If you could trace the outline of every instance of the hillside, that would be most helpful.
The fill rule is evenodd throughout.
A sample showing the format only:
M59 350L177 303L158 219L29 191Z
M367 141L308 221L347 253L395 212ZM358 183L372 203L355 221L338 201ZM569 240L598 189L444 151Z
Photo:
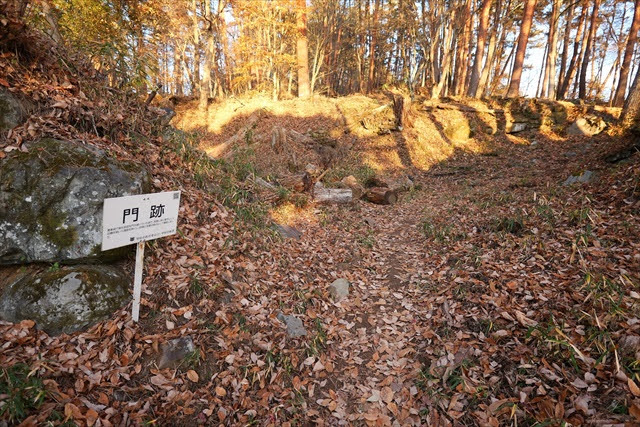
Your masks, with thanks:
M132 322L130 299L92 325L70 332L48 333L33 319L0 322L0 417L9 424L40 425L210 425L551 425L634 424L640 420L639 356L640 346L640 156L634 151L610 158L636 142L614 124L619 110L585 104L520 98L480 100L446 99L435 101L405 96L405 121L399 128L389 93L275 101L261 97L233 97L200 111L194 101L174 100L177 116L167 125L162 118L171 100L159 96L148 109L139 95L105 88L100 78L3 54L0 64L2 88L24 109L17 124L3 130L0 155L0 216L14 208L7 203L22 175L5 173L8 163L46 162L54 151L41 139L63 140L77 149L101 149L99 162L63 150L63 161L24 181L91 166L107 171L106 157L131 175L141 167L149 173L147 192L182 191L178 233L147 245L140 323ZM355 198L346 204L321 204L309 188L287 187L288 181L312 169L311 178L329 189L350 187L342 179L352 175L363 189L408 178L396 204L377 204ZM106 266L133 278L133 252L129 250L114 261L91 257L17 263L2 257L0 292L15 288L16 276L66 273L82 264ZM595 136L570 134L572 124L583 117L608 126ZM35 230L63 232L66 219L57 218ZM297 238L282 237L276 225L294 227Z

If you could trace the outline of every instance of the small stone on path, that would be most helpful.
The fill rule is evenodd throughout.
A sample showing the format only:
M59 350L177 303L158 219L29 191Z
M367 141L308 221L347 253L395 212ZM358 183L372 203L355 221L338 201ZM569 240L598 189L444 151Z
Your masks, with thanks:
M581 173L583 174L578 175L574 175L570 176L564 181L563 185L566 186L571 185L577 183L587 183L593 180L595 175L594 172L588 170Z
M329 287L329 292L333 299L337 301L347 297L349 293L350 282L345 279L341 278L334 281Z
M180 364L181 361L195 350L195 346L191 337L187 336L185 337L177 338L169 341L162 346L162 353L158 365L161 370L169 367L175 367Z
M287 334L291 337L297 337L306 336L307 332L303 324L302 320L294 316L290 315L285 315L281 312L277 314L277 319L284 323L286 326L286 330Z

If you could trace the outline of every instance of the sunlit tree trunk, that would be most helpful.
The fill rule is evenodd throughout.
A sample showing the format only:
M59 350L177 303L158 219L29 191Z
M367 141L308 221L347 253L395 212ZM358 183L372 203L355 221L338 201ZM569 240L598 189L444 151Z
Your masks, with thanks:
M367 92L371 92L375 86L375 60L378 41L379 17L380 0L375 0L373 13L372 18L371 33L370 37L369 52L369 66L367 84Z
M467 62L470 50L471 34L473 30L473 16L471 12L471 0L466 0L464 7L456 20L460 24L456 25L455 31L460 34L460 37L455 39L455 57L452 58L455 62L452 79L451 87L453 95L459 95L463 94L467 75Z
M635 121L640 121L640 72L636 72L635 78L630 90L629 95L625 101L620 119L623 126L630 126Z
M575 3L571 2L568 9L565 24L565 30L563 40L563 48L561 56L560 67L558 75L559 75L558 79L557 88L561 88L562 87L568 60L568 54L570 43L570 38L575 7ZM557 97L558 90L557 89L556 94Z
M297 14L297 42L296 46L297 60L298 88L298 96L302 98L310 96L311 92L309 77L308 48L307 29L306 4L306 0L297 0L297 5L298 9Z
M537 0L526 0L525 4L523 17L520 29L514 63L511 75L509 87L507 93L507 97L515 97L519 96L520 83L527 44L532 24L536 1Z
M502 52L502 43L497 44L498 38L498 32L500 29L500 40L502 41L504 30L504 23L501 27L500 23L502 16L502 2L496 2L496 8L488 48L487 58L481 74L477 96L484 96L487 91L490 76L495 64L496 58L499 60ZM509 10L511 4L511 0L506 2L506 10ZM499 50L500 54L496 55Z
M581 15L579 21L571 59L567 71L557 92L557 99L561 99L565 98L566 93L575 75L577 67L577 64L582 52L583 46L581 42L583 35L584 28L588 11L588 0L584 0L582 7Z
M578 95L580 99L585 99L587 95L586 91L587 87L587 71L590 59L592 46L594 42L597 28L597 17L600 4L600 0L594 0L594 4L590 22L590 26L585 48L580 72L579 87L579 91Z
M620 70L620 76L613 100L612 105L615 106L622 106L624 103L624 99L628 83L628 79L631 62L637 39L638 32L640 29L640 0L636 0L635 3L634 15L628 38Z
M208 105L208 100L212 92L211 77L212 65L215 60L215 50L213 30L213 19L209 0L205 2L204 19L205 17L205 29L204 29L206 37L205 48L205 58L203 66L203 72L199 96L199 108L202 110L206 110Z
M182 96L184 92L183 91L183 77L182 66L183 68L182 60L183 62L181 49L178 45L178 42L176 41L173 46L173 52L174 56L173 59L173 72L174 90L174 94L178 96Z
M545 72L545 82L543 82L543 90L545 91L544 96L555 100L556 86L556 71L557 49L557 45L558 37L557 30L559 15L559 9L562 4L562 0L553 0L551 22L549 23L548 50Z
M492 0L484 0L481 7L479 23L476 50L469 87L467 95L471 97L477 97L480 80L480 76L482 61L484 57L485 43L487 35L487 31Z
M193 75L192 94L197 94L200 87L200 64L201 60L200 51L200 35L199 20L197 10L197 0L192 0L192 11L193 15L192 20L193 42Z

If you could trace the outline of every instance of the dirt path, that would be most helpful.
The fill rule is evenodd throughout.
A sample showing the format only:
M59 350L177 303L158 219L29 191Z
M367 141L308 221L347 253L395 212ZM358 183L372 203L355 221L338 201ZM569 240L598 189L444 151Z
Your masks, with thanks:
M561 148L550 143L546 146L512 146L487 156L463 156L421 178L422 191L404 196L402 203L392 207L364 205L357 221L368 219L375 239L370 258L356 267L365 273L354 284L349 300L339 304L340 329L329 338L326 359L332 370L317 380L316 403L331 412L323 415L329 424L345 422L378 425L432 425L493 423L511 411L527 423L540 418L538 403L551 400L546 392L514 391L515 382L529 376L530 384L544 384L537 377L541 365L525 362L533 359L530 348L523 347L520 340L510 341L511 336L526 334L538 322L529 317L543 318L550 310L531 311L541 302L527 296L527 276L555 284L559 271L541 270L532 259L550 256L548 251L535 247L537 229L534 220L522 218L535 200L549 198L570 171L582 168L573 150L584 151L584 145L566 145ZM508 356L516 351L520 356L514 359Z
M161 425L294 425L558 425L564 422L574 425L632 423L639 413L640 296L640 161L637 156L614 167L602 161L601 147L608 141L552 140L535 133L536 145L497 143L494 150L483 155L464 152L415 177L421 188L404 194L400 203L386 207L360 202L347 206L312 206L291 221L303 233L300 239L277 240L270 234L254 239L250 231L238 227L228 209L202 192L185 189L180 235L149 247L141 323L132 323L128 306L110 320L72 337L49 337L33 328L33 322L0 325L3 360L39 365L54 399L38 415L43 423L54 410L83 420L98 415L102 426L154 423ZM176 367L161 369L156 364L164 343L179 337L192 339L195 349ZM351 281L350 295L340 302L333 302L327 287L338 277ZM308 333L303 337L289 337L278 313L298 317ZM585 185L562 186L568 175L596 171L596 181Z

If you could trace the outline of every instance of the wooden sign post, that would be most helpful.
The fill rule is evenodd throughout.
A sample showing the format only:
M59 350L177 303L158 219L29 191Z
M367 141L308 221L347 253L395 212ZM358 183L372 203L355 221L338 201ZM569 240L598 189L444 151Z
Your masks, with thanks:
M145 241L168 236L176 233L180 198L180 191L175 191L104 199L103 209L103 232L102 247L103 251L133 244L137 244L134 280L132 315L133 320L137 322L139 317Z

